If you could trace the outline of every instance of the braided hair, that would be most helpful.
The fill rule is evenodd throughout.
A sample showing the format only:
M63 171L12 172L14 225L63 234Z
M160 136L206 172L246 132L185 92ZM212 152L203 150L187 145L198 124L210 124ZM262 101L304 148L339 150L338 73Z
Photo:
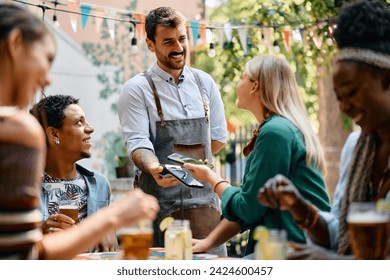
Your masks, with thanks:
M353 3L343 7L336 21L337 27L333 35L340 50L337 60L343 60L352 61L364 67L369 67L376 71L384 71L390 68L390 10L381 0L370 1L366 0ZM339 233L338 254L346 254L350 253L349 241L347 223L346 219L349 206L352 202L366 201L373 200L369 195L369 185L371 181L371 175L373 170L376 141L374 133L362 133L355 148L351 161L346 189L341 204L339 222Z

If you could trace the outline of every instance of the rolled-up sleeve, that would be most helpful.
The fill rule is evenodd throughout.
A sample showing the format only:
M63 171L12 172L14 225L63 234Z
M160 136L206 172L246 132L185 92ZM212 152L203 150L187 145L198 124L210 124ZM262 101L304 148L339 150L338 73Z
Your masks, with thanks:
M135 81L131 80L126 83L123 87L120 94L117 105L118 105L118 115L126 148L129 156L135 149L144 148L154 151L153 145L150 140L149 123L148 113L144 98L142 94L142 89L137 86L137 78Z

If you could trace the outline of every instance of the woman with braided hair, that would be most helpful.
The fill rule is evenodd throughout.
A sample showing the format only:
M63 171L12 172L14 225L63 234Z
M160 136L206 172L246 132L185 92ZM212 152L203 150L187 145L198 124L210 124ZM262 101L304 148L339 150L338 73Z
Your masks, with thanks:
M335 60L333 71L333 80L335 92L341 111L350 117L355 123L361 127L361 132L351 157L345 184L339 184L340 188L345 188L344 194L334 201L336 207L340 207L338 217L330 217L318 211L309 203L303 200L295 187L285 177L277 176L269 180L258 196L260 203L272 207L277 207L290 211L297 222L306 221L311 239L319 245L334 249L338 255L326 254L324 250L312 247L294 253L291 258L338 258L351 254L346 218L349 207L352 202L365 201L376 201L382 198L390 199L390 180L389 176L390 154L390 9L382 1L360 1L348 5L343 8L337 20L337 27L334 34L339 50Z

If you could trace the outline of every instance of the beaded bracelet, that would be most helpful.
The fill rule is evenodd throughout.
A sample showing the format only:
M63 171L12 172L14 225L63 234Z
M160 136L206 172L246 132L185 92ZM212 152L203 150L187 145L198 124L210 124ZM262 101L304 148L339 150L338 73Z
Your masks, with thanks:
M216 187L222 183L226 183L230 184L230 182L226 180L222 180L218 182L213 186L213 191L215 192Z
M302 229L310 229L314 228L318 221L319 217L318 211L316 207L310 203L309 202L305 202L307 203L308 212L305 218L302 223L297 221L295 221L299 228L300 227Z

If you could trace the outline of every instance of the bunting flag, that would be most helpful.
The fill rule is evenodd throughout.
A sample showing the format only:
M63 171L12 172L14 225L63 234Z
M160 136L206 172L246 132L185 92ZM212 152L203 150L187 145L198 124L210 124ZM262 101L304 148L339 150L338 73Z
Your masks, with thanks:
M98 17L95 17L95 23L94 21L95 27L95 29L96 33L100 34L101 28L103 21L104 11L99 9L95 9L94 12L94 14Z
M291 34L291 30L283 30L282 33L283 41L286 49L289 54L291 51L290 42Z
M82 29L84 29L89 18L89 14L90 15L92 9L91 6L84 4L80 6L81 15L82 23Z
M245 28L240 28L238 31L239 38L240 42L246 56L248 53L247 39L248 33L248 28L244 27Z
M233 30L230 23L225 23L223 27L224 33L226 37L228 43L230 43L232 40L233 34Z
M267 50L268 50L269 53L272 53L273 51L273 39L272 39L274 31L274 28L270 27L265 27L267 28L263 28L263 36L264 36L263 40Z
M71 26L72 29L74 33L77 33L78 17L78 15L73 13L68 13ZM72 12L77 12L79 9L79 4L75 2L69 2L68 4L69 10L74 11Z
M191 31L192 33L193 45L195 48L198 39L199 33L199 21L195 20L191 20L190 23Z
M207 24L205 21L200 21L199 24L199 36L198 36L200 40L197 41L198 45L203 46L207 43L207 41L206 34L208 29L207 28L208 25Z
M224 29L222 28L218 28L220 29L217 29L218 40L218 44L219 44L221 48L223 47L225 38L224 37Z
M317 49L321 49L322 45L323 39L322 35L314 35L313 38L312 38L315 45Z
M146 35L145 25L143 24L137 24L136 27L136 35L139 40L141 40L145 39ZM144 23L146 19L146 15L144 14L134 13L133 15L133 19L136 20L141 23Z
M303 43L303 39L301 33L299 29L295 29L293 30L292 31L292 37L293 41L301 44Z
M308 30L306 29L301 28L300 30L302 39L303 39L303 48L305 52L307 49L308 43L307 45Z
M109 33L112 39L115 40L115 21L113 20L106 20L109 29ZM107 9L105 12L105 16L110 18L114 18L116 15L116 11L112 9Z

